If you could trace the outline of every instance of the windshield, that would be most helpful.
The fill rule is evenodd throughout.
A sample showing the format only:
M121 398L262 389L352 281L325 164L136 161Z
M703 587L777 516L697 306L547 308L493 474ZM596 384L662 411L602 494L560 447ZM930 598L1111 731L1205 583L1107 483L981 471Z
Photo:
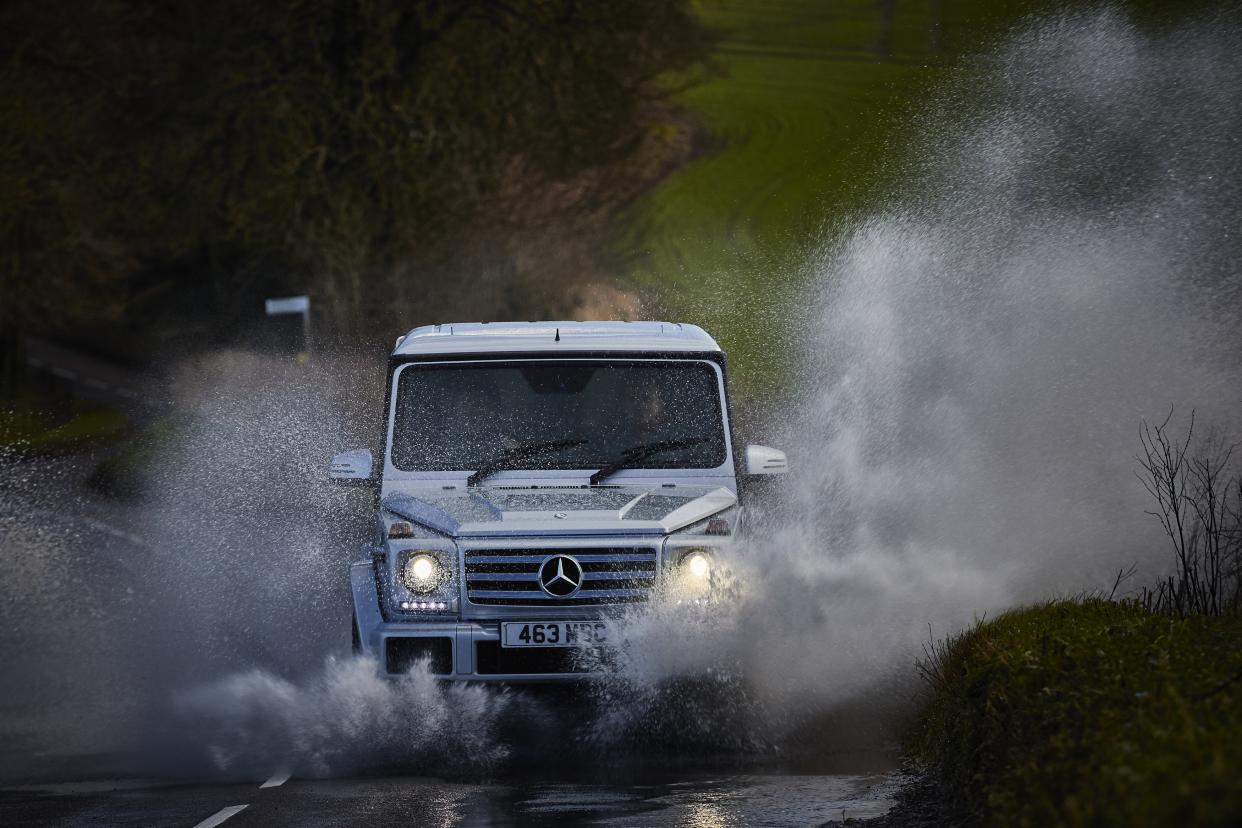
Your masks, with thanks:
M675 446L626 463L627 468L716 468L727 460L718 373L705 361L539 362L408 365L399 374L391 453L392 465L404 471L476 470L485 466L522 469L597 469L640 447L665 442Z

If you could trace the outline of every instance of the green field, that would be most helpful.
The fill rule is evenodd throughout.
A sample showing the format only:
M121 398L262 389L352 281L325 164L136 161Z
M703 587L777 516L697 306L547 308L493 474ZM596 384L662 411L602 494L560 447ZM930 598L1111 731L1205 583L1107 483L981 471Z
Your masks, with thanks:
M1040 4L1031 0L932 0L815 2L811 0L699 0L698 14L720 36L715 58L704 79L679 95L677 100L700 121L710 137L705 152L663 182L636 206L618 243L618 254L631 264L626 279L651 309L673 318L698 322L714 333L733 358L739 397L758 396L776 387L772 354L782 352L772 328L806 280L807 256L828 239L831 223L873 202L901 165L904 113L940 79L955 57L978 46Z

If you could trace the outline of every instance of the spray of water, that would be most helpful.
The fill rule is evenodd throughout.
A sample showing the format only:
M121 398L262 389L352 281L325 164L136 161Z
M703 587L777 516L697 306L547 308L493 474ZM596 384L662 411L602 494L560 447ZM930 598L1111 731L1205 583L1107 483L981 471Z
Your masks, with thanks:
M261 669L240 673L183 693L178 700L180 717L198 727L194 741L205 746L215 770L255 778L280 766L301 776L343 775L396 767L452 772L488 770L507 756L507 748L492 738L494 724L511 698L476 686L444 686L420 664L396 680L381 676L373 660L354 658L343 661L329 659L320 674L295 682Z
M280 767L300 775L339 775L396 767L406 771L485 771L507 756L494 731L510 697L476 688L443 686L420 664L394 682L383 677L374 661L333 656L348 651L350 610L347 571L364 534L371 503L365 492L336 490L325 484L325 460L341 446L365 445L380 405L375 382L347 358L323 356L310 367L234 352L183 366L181 408L195 412L165 451L143 509L142 533L165 552L148 570L150 590L160 596L138 669L151 677L147 706L154 714L140 735L143 751L184 772L260 777ZM382 380L382 366L372 366L374 380Z
M780 500L733 561L736 595L706 617L692 606L662 601L621 625L627 646L618 677L599 689L595 714L575 731L587 751L618 747L771 752L834 710L899 710L912 694L911 663L925 640L1017 603L1108 584L1119 567L1137 563L1152 577L1162 568L1160 540L1132 474L1137 424L1176 404L1237 433L1242 377L1239 254L1242 94L1238 20L1224 19L1153 35L1107 10L1038 20L940 95L915 122L920 135L900 187L878 210L835 227L810 268L800 332L800 393L779 431L796 469ZM381 386L380 367L304 370L242 355L224 355L182 371L183 409L193 411L134 520L148 556L107 579L133 594L104 624L107 647L76 650L64 707L92 720L100 744L138 743L162 770L260 775L282 766L309 774L349 773L397 761L403 770L490 767L507 756L499 725L506 715L546 715L548 711L474 688L442 688L417 669L398 683L380 681L373 664L324 656L348 650L347 564L357 539L341 535L341 516L367 509L321 487L322 463L338 447L364 444L379 402L358 389ZM63 555L63 536L40 541ZM46 616L61 614L61 589Z
M629 691L639 699L659 698L665 679L727 665L746 689L737 705L717 706L702 733L791 733L817 717L865 699L885 716L915 690L911 666L930 634L944 635L980 616L1022 603L1109 586L1120 568L1136 564L1148 580L1165 570L1162 541L1133 472L1139 420L1165 415L1172 403L1238 435L1242 400L1242 278L1238 229L1242 192L1242 94L1238 20L1218 19L1170 33L1147 35L1118 13L1097 11L1039 20L941 94L918 119L913 159L883 209L835 228L835 240L812 263L813 300L802 322L802 396L783 428L795 473L777 514L734 564L748 587L713 620L690 628L673 605L630 622ZM652 726L645 713L621 723L623 737Z

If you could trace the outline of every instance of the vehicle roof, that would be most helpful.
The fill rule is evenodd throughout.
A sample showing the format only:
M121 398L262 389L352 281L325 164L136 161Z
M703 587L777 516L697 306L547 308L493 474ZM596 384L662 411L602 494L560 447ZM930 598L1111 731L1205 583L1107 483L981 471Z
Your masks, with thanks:
M700 327L689 324L654 321L610 321L598 322L542 321L535 322L449 323L414 328L398 340L392 353L393 357L445 354L534 353L619 352L700 353L721 351L716 341Z

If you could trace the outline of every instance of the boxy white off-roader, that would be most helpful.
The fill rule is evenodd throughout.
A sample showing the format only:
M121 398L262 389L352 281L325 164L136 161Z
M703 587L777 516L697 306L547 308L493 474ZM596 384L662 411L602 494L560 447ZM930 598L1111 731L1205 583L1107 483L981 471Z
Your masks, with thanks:
M330 474L334 482L374 486L378 500L375 535L351 567L355 646L393 675L424 659L433 673L455 680L520 682L580 680L602 670L611 618L655 597L657 590L706 586L739 528L739 476L782 474L787 466L783 452L753 444L736 453L732 437L725 356L713 338L696 326L655 322L446 324L417 328L400 338L390 357L384 441L377 468L372 450L355 450L335 456Z

